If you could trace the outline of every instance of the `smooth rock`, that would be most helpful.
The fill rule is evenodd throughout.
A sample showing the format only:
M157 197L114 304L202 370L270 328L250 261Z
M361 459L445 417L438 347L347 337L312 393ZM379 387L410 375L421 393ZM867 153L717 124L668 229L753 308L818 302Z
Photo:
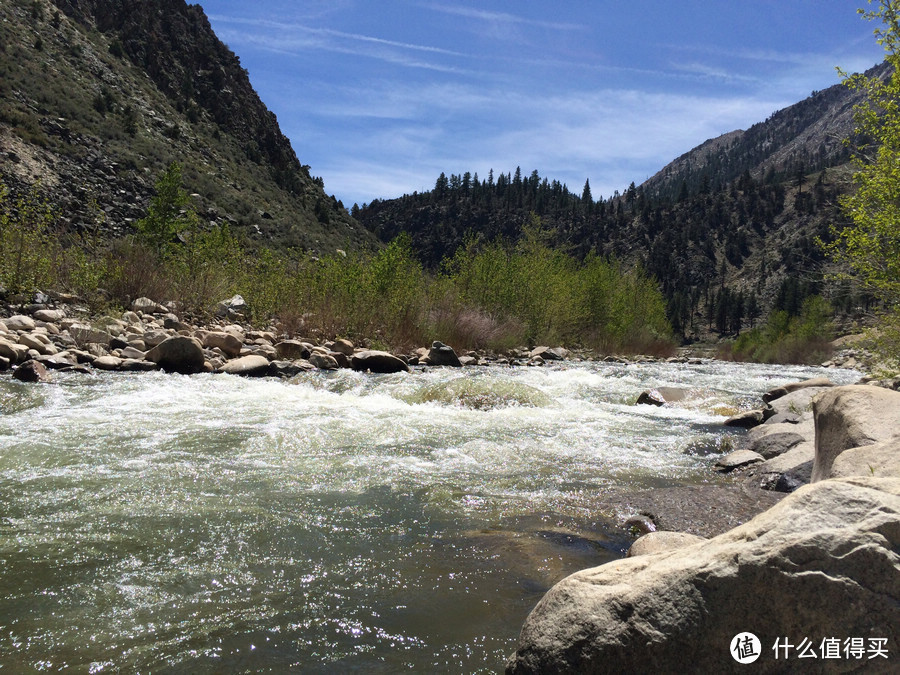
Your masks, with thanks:
M837 386L827 378L821 377L793 383L774 388L763 394L762 398L764 402L771 402L792 392L811 387L821 388L822 387L832 387Z
M731 417L725 420L723 424L730 427L745 428L752 428L762 423L764 418L763 410L751 410Z
M49 356L57 353L58 349L46 338L40 340L39 334L23 333L19 338L19 343L29 349L33 349L42 355Z
M9 331L31 331L35 329L35 322L31 317L23 315L15 315L3 320L6 326Z
M337 352L349 357L352 356L355 350L353 343L346 339L341 338L334 341L331 347L331 351Z
M306 344L297 340L284 340L274 345L279 359L294 360L307 359L311 352Z
M13 378L20 381L30 383L45 383L50 382L50 376L48 371L44 365L34 360L28 360L17 367L13 372Z
M898 552L900 545L900 479L853 478L826 481L802 487L747 523L710 540L673 551L618 560L571 575L552 588L529 615L519 637L516 652L507 664L506 673L652 673L673 672L712 673L739 672L730 650L735 635L751 630L763 645L761 656L746 672L785 672L798 667L798 661L776 660L772 645L788 636L794 643L807 636L815 642L829 636L887 637L894 657L900 616L900 584L898 580ZM873 666L880 672L890 672L895 666L891 660L865 663L839 660L834 668Z
M767 420L775 415L784 414L792 414L802 416L812 411L812 400L820 394L829 391L831 387L810 386L801 388L787 393L780 397L768 403L764 411L765 416Z
M61 309L41 309L34 312L33 317L35 320L47 323L55 323L60 321L66 317L65 311Z
M895 438L891 440L845 450L836 457L828 474L828 478L841 478L855 476L863 476L900 478L900 439Z
M387 352L375 350L363 350L355 353L351 358L351 369L358 371L368 371L374 373L385 373L408 372L410 367L401 359Z
M719 459L716 463L716 469L722 472L729 472L738 468L764 461L764 457L758 453L748 450L737 450Z
M569 351L561 347L552 348L545 346L540 346L533 349L528 355L531 359L540 355L545 361L552 360L563 360L568 359Z
M126 372L147 372L156 370L160 367L156 363L142 359L128 358L123 358L119 369Z
M92 364L94 368L106 371L115 371L121 369L123 363L122 359L111 355L107 355L95 359Z
M12 341L4 339L0 339L0 356L7 358L13 363L17 363L24 362L28 357L28 347Z
M670 403L678 402L686 399L688 395L688 390L676 387L660 387L646 390L640 394L635 405L644 405L646 404L660 406Z
M646 555L683 548L708 539L688 533L664 531L654 531L640 537L632 544L627 553L627 557Z
M436 366L461 367L460 361L453 348L439 341L434 341L426 357L430 365Z
M814 400L813 405L815 424L815 460L812 473L812 483L829 477L835 457L848 449L894 439L900 436L900 392L866 385L850 385L831 389Z
M324 354L316 351L309 355L308 361L317 368L323 370L335 370L339 368L339 366L335 358L328 354Z
M804 436L798 433L786 432L768 434L757 439L749 444L749 450L757 453L766 459L770 459L784 453L805 440Z
M164 306L149 298L145 297L141 297L136 299L132 302L131 309L132 312L142 312L146 314L164 314L168 313L168 309Z
M141 339L142 339L146 347L151 348L156 346L172 336L172 332L164 329L152 329L144 332Z
M174 336L166 339L148 351L145 358L155 363L165 371L189 374L204 372L205 368L205 359L201 343L194 338L183 336Z
M239 356L243 347L243 343L232 334L224 332L208 332L203 336L202 341L203 346L207 348L219 348L229 358L235 358Z
M219 372L229 374L256 377L268 375L270 363L268 359L260 355L250 355L231 360L224 364L219 370Z

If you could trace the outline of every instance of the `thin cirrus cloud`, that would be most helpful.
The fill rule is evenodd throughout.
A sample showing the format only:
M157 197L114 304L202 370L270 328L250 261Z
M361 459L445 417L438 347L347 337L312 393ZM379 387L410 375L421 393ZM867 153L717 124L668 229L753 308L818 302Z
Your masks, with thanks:
M433 3L423 3L419 6L438 12L463 17L494 24L515 24L528 25L547 29L560 30L583 30L584 26L578 24L531 19L508 13L490 11L455 5L441 5Z
M377 59L391 64L450 73L462 72L462 68L443 62L413 58L410 54L447 59L456 59L466 56L459 52L439 47L385 39L378 37L323 28L313 28L297 23L278 22L269 20L240 18L224 16L215 16L210 18L223 26L239 26L243 29L219 29L220 36L227 42L246 45L259 50L285 55L295 55L303 51L319 50Z

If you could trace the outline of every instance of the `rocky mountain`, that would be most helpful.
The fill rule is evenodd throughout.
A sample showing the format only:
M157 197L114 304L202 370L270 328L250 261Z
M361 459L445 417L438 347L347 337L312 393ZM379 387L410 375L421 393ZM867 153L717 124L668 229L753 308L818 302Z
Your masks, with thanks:
M353 214L384 241L406 231L426 264L436 265L471 237L490 240L500 236L515 242L536 214L552 243L580 257L593 253L641 264L658 279L669 301L669 316L676 330L689 336L712 330L724 335L737 333L774 309L798 313L806 296L824 293L837 309L853 314L867 300L851 287L828 282L827 263L818 242L830 239L832 226L843 222L837 199L851 187L851 146L843 142L854 134L853 108L862 101L861 94L837 84L781 111L747 130L738 130L708 141L673 161L640 186L630 185L623 193L595 201L587 184L578 193L533 171L529 176L517 168L514 174L439 176L433 190L367 205ZM888 71L883 63L867 74L884 77Z
M310 167L301 164L274 117L257 96L237 56L216 37L201 7L178 0L131 2L116 0L10 0L0 4L0 178L16 191L35 185L60 210L63 226L79 231L99 228L103 235L128 234L132 222L144 214L157 175L174 160L182 164L186 189L194 195L197 208L209 221L228 223L259 241L316 250L357 247L374 239L358 226L339 202L325 194L321 180L310 175Z

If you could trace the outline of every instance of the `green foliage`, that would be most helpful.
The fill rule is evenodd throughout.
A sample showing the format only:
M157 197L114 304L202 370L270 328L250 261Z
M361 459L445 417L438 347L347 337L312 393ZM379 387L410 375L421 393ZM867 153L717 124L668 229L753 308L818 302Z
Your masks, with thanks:
M857 279L885 305L885 337L895 334L900 323L900 0L880 0L873 11L859 11L867 20L879 20L884 25L874 31L878 42L886 51L886 59L893 68L887 80L863 75L844 76L847 87L865 92L868 101L856 108L857 134L871 142L862 146L854 157L856 191L840 200L850 224L844 228L833 227L834 240L826 249L833 259L846 265ZM881 345L889 358L900 359L900 342L889 338Z
M54 218L54 212L48 202L40 197L36 188L30 193L13 200L4 184L0 182L0 283L10 292L30 292L43 287L52 280L58 249L50 231Z
M539 342L582 344L608 350L622 349L641 350L669 340L670 329L665 317L665 305L659 289L640 269L626 270L618 263L592 254L582 263L547 244L553 233L541 229L539 219L533 217L519 245L514 248L501 241L483 244L471 239L445 266L445 276L462 304L475 307L498 323L521 327L514 342L534 345Z
M139 239L161 258L170 252L178 234L184 230L195 230L197 226L197 217L194 211L189 208L190 197L182 187L182 167L174 161L161 175L155 184L156 194L151 201L147 215L136 223Z
M721 356L737 360L771 363L820 363L828 358L831 352L830 342L833 336L831 323L832 309L828 302L816 294L805 299L799 316L791 316L786 310L774 310L770 313L764 326L742 333Z

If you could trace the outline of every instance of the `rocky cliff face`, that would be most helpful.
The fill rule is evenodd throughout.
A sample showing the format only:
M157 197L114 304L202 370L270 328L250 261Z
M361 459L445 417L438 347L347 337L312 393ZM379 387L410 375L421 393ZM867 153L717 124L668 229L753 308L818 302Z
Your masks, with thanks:
M371 239L300 162L273 115L257 96L237 56L217 38L200 6L174 0L135 3L118 0L13 0L0 6L0 176L16 190L36 184L59 210L63 225L78 231L97 229L104 235L125 235L145 210L156 176L173 160L184 165L185 187L194 194L198 210L211 221L228 223L267 243L295 245L309 249L352 248Z

